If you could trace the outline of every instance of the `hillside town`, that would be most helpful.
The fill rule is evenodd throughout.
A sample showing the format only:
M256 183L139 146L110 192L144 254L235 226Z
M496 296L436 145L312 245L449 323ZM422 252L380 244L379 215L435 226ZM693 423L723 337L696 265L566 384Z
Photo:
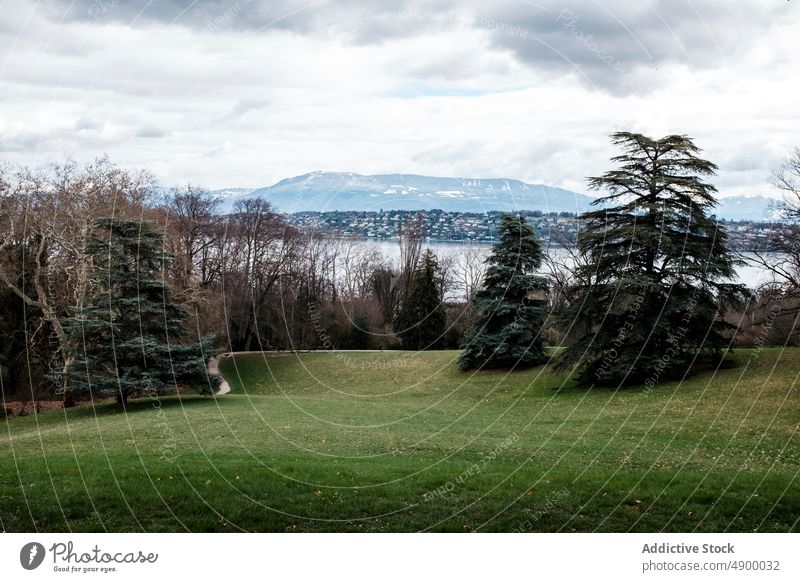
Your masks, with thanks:
M391 240L399 238L401 225L419 213L414 211L381 210L368 211L297 212L288 216L290 223L300 228L373 240ZM432 210L423 213L428 238L439 241L480 242L490 243L497 240L496 234L502 212L475 213ZM781 231L774 223L720 220L727 230L731 247L741 251L772 251L781 241ZM574 244L581 224L573 213L544 213L540 211L525 211L521 213L531 225L540 239L549 246L570 246Z

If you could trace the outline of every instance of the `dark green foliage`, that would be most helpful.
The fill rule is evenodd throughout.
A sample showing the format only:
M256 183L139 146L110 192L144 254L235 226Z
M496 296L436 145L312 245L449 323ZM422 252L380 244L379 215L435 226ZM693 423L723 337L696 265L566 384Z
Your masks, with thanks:
M371 323L366 314L360 309L356 307L353 312L349 331L343 346L344 349L358 350L361 349L372 349L372 335L370 331Z
M558 365L565 369L577 364L579 381L586 385L642 383L649 385L685 374L698 355L721 356L728 343L723 334L727 326L721 318L723 308L739 304L748 296L745 286L730 284L736 263L728 249L726 232L710 213L716 204L715 187L701 178L715 174L716 165L698 157L699 150L687 136L672 135L656 140L637 134L623 132L612 134L612 142L624 152L612 159L619 168L588 180L591 188L610 192L594 203L602 208L582 214L583 230L577 243L587 261L577 268L573 299L561 316L564 327L578 337L564 352Z
M52 332L49 323L40 319L41 311L27 304L6 285L0 285L0 386L3 398L10 400L18 398L25 400L32 399L50 399L54 397L53 388L48 378L47 369L53 357ZM7 246L1 259L19 265L20 269L17 280L13 281L19 289L24 289L30 280L35 258L35 245L39 240L35 240Z
M522 217L504 214L497 234L500 239L487 259L488 266L482 288L476 292L472 301L475 318L473 326L467 335L464 349L459 360L461 370L476 368L524 368L538 365L547 361L542 330L546 315L546 297L548 286L544 278L533 273L541 266L543 255L540 244L534 232Z
M12 400L16 394L18 381L23 379L27 372L25 363L27 345L26 338L25 319L24 315L27 308L21 299L8 289L3 287L0 291L0 385L3 397Z
M212 394L216 389L220 380L207 374L207 361L214 353L212 337L206 337L195 343L184 342L188 312L185 306L173 302L171 287L160 278L169 260L163 253L163 236L145 221L106 218L94 221L95 236L89 239L86 250L93 262L92 278L95 283L91 297L65 323L74 344L74 360L68 368L68 389L74 394L101 396L116 395L119 404L124 404L128 396L135 393L153 396L187 385L204 394Z
M420 266L416 270L411 279L409 292L395 323L395 327L401 339L402 348L412 350L441 349L444 344L446 325L446 315L443 304L442 277L435 254L429 248L423 255Z

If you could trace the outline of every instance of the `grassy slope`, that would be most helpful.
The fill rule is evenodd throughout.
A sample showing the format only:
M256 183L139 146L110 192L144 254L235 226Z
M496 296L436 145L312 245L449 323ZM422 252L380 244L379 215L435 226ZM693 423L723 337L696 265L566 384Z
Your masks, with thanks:
M221 531L407 531L411 530L652 531L797 531L800 512L800 453L797 446L800 406L795 376L800 368L800 350L738 351L739 368L701 374L685 382L660 385L655 390L589 391L577 389L545 368L510 374L492 371L471 376L455 371L453 352L415 354L403 352L241 356L222 365L234 392L216 399L189 397L138 401L124 416L104 407L56 411L0 424L0 525L4 530Z

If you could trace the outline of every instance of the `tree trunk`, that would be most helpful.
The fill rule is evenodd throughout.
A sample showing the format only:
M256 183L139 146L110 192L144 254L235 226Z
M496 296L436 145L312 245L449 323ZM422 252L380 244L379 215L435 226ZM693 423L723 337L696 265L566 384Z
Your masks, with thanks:
M73 394L69 386L69 374L73 358L70 356L65 355L65 337L59 336L59 340L62 345L60 349L63 358L62 371L62 381L61 390L63 391L62 402L64 408L70 408L75 406L76 402Z
M246 337L246 339L244 343L243 351L247 352L251 351L252 335L248 330Z
M127 393L118 392L116 396L116 407L120 410L125 411L127 404Z
M71 392L69 391L65 391L63 399L62 404L64 408L70 408L76 406L76 402Z

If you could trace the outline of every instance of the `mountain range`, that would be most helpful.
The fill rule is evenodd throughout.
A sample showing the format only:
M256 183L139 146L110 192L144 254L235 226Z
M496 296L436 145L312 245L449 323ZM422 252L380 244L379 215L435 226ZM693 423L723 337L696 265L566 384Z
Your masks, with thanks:
M262 198L269 202L275 210L285 213L308 211L321 211L431 210L436 209L458 212L474 212L532 210L578 213L588 210L594 197L555 187L509 179L444 178L407 174L364 175L344 172L314 172L278 181L275 185L259 188L228 188L214 191L222 199L223 211L229 211L237 200L249 198ZM773 214L770 204L772 199L761 196L738 196L718 199L720 203L716 210L717 215L728 220L768 221Z

